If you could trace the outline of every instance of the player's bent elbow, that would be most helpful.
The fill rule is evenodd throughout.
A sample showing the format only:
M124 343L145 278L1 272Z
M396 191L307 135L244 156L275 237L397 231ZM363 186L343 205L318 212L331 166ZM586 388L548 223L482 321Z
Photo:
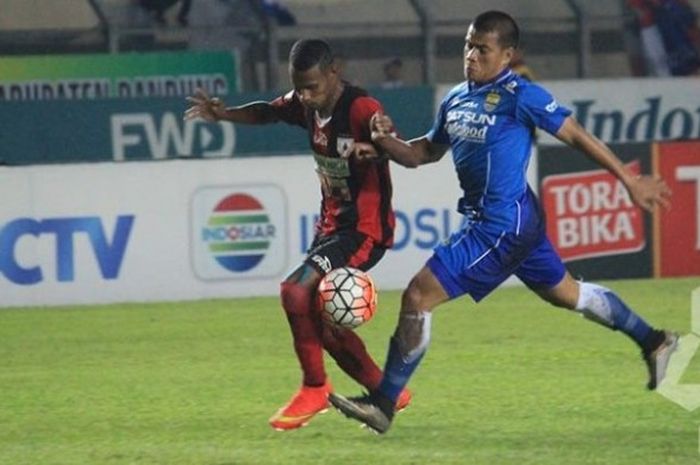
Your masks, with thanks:
M398 163L407 168L414 169L422 164L415 160L411 159L412 160L404 160L398 161Z

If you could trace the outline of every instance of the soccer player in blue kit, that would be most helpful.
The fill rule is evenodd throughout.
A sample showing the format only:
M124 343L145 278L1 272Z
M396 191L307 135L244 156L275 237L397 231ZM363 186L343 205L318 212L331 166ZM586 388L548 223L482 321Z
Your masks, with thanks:
M343 413L380 433L388 431L393 418L395 401L426 352L430 340L432 308L468 293L477 303L510 276L515 275L544 300L556 306L570 309L604 326L625 333L640 347L649 372L648 389L654 389L664 377L669 358L677 346L678 336L671 332L652 328L612 291L599 285L573 280L546 235L543 213L535 196L525 179L535 129L540 128L580 151L615 175L625 186L634 202L648 211L656 205L668 206L669 189L663 180L649 176L633 176L606 145L583 129L571 116L571 111L560 106L546 90L516 75L508 67L519 40L518 26L508 13L489 11L477 16L469 27L464 46L464 69L466 80L448 93L442 102L432 128L422 137L404 143L391 132L391 118L377 113L371 121L373 142L399 164L409 167L439 161L450 148L463 196L458 203L458 211L466 217L466 226L436 248L424 267L414 276L403 293L398 325L390 342L383 378L378 388L363 396L347 398L337 394L330 394L330 402ZM378 151L370 144L356 144L345 156L376 157Z

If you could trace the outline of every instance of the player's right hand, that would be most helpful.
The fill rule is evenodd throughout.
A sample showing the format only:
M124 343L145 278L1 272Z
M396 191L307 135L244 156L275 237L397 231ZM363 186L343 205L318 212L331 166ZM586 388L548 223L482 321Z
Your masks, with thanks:
M371 137L373 141L377 141L383 138L393 135L393 122L389 116L378 112L371 117L370 122L370 127Z
M201 118L209 122L215 122L225 118L226 110L224 103L218 98L210 98L204 89L197 88L194 96L187 97L187 101L190 103L190 107L184 112L184 120L192 120L197 118Z
M369 143L359 142L354 142L340 155L344 158L348 158L353 157L359 160L364 160L378 158L379 154L376 149L373 145Z

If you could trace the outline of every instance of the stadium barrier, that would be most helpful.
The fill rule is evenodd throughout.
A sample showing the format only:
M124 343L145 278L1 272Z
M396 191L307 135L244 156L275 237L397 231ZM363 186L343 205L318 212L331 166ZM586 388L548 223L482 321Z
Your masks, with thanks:
M308 138L304 130L283 124L260 126L221 124L209 124L203 121L183 121L182 116L188 104L183 97L173 98L126 98L32 101L8 101L0 105L0 123L3 144L0 144L0 163L11 165L108 161L155 160L171 158L207 158L218 157L298 154L308 151ZM431 124L434 92L431 87L421 86L390 90L372 91L394 117L402 133L410 137L420 134ZM233 95L225 99L227 104L234 105L255 100L271 100L279 94L245 94Z
M304 133L295 130L301 148L293 156L237 157L230 159L150 161L139 163L94 163L0 167L0 196L13 201L0 203L0 307L184 299L277 294L279 281L300 261L311 239L320 196ZM528 175L530 184L538 187L549 214L546 227L573 273L586 279L700 275L700 141L660 141L656 139L695 137L698 103L686 97L697 93L695 81L671 80L547 83L561 103L574 109L586 127L611 144L633 171L662 174L674 190L674 208L648 217L632 205L618 182L584 158L541 134L541 146ZM396 246L372 272L381 289L401 289L430 254L431 249L462 223L454 208L459 194L452 165L446 160L414 171L392 166L397 214ZM85 127L64 133L58 117L53 131L60 135L44 148L49 153L63 153L66 136L88 151L94 139L101 149L118 146L110 133L91 140L100 125L85 116ZM408 138L425 132L434 113L410 102L424 101L405 90L402 113L389 98L385 106L401 122L416 116L415 121L397 124ZM124 160L132 159L133 151L154 131L140 126L124 134ZM294 129L279 127L252 128L276 150L290 149L291 140L277 138L277 130ZM37 157L35 142L10 138L16 159ZM138 115L159 115L146 101L119 102ZM32 140L31 123L42 125L29 111L14 123ZM157 159L158 150L142 148L143 159ZM177 145L172 138L156 139L155 147ZM211 125L195 128L214 132ZM437 88L438 98L448 88ZM243 137L236 127L236 142Z
M280 280L300 261L313 233L313 224L319 208L320 194L311 156L302 156L130 163L103 163L17 167L0 167L0 196L14 200L0 204L0 306L51 305L124 301L154 301L277 294ZM451 163L439 163L416 171L393 166L396 207L398 212L395 250L389 252L372 273L381 289L402 288L429 256L430 250L460 225L461 218L456 212L457 185Z

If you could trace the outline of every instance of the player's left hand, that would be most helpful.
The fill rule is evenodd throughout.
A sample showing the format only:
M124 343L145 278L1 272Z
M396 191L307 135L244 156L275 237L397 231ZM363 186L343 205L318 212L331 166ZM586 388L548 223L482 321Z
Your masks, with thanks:
M648 211L652 211L657 204L665 208L670 208L670 201L671 191L667 184L661 177L657 176L642 175L635 178L633 182L628 185L628 189L633 202Z
M346 150L345 152L341 154L342 157L347 159L348 158L353 157L359 160L365 160L378 158L379 154L373 144L369 143L361 142L353 142Z

